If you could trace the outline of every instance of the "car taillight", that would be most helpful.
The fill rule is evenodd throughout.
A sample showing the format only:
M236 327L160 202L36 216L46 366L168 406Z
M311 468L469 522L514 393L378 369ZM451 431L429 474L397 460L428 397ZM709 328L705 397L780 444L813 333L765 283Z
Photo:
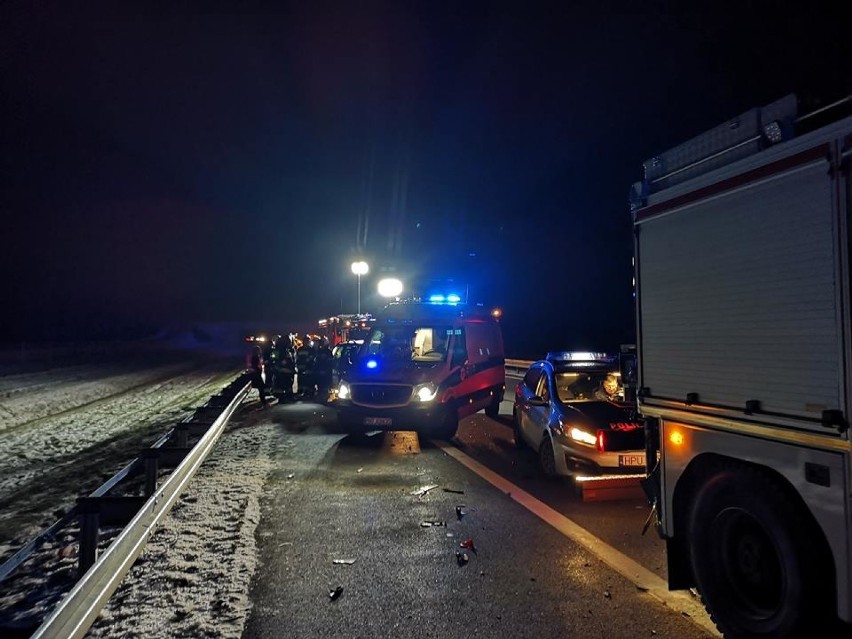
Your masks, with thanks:
M596 447L599 452L606 452L606 440L604 431L598 431L596 442Z

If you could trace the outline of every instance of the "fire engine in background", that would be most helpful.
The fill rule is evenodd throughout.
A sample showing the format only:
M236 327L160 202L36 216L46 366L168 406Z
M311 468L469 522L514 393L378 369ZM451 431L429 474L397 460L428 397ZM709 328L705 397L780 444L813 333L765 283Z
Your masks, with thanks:
M371 314L342 314L328 318L320 319L318 323L318 333L327 339L329 348L343 342L354 342L361 341L365 338L376 319Z
M634 232L639 382L638 407L646 423L648 472L643 482L659 534L666 540L670 589L696 588L713 620L725 637L802 637L830 624L831 636L852 636L852 457L848 430L852 373L852 309L850 269L852 117L848 117L849 99L799 118L796 97L789 96L766 107L754 109L645 163L645 179L632 187L631 204Z

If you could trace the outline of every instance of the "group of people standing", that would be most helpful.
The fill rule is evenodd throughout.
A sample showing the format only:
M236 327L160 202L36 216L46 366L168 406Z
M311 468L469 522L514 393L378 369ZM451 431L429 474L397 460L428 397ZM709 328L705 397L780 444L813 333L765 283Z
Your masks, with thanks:
M324 402L331 389L333 377L333 356L327 340L319 336L306 335L303 340L293 333L284 336L276 335L264 350L259 344L254 344L247 355L246 368L251 378L252 386L258 390L262 406L268 406L268 395L275 397L280 401L302 398L318 398Z

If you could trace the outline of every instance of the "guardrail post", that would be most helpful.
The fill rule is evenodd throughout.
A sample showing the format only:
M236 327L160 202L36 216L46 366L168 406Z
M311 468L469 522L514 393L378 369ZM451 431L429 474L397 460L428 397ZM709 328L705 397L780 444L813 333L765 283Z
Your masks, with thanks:
M181 448L186 448L188 441L188 429L186 425L182 423L177 425L175 429L176 436L176 440L175 445Z
M143 452L145 479L145 496L151 496L156 490L159 471L159 465L160 453L159 449L148 449Z
M99 540L100 516L100 506L96 501L86 498L82 498L78 500L79 511L80 536L78 564L78 579L84 575L97 559L97 548Z

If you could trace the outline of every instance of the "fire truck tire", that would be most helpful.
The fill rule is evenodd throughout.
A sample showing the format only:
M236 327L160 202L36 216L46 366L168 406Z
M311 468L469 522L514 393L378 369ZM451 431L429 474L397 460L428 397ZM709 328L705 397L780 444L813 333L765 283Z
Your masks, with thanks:
M782 483L757 469L732 464L709 477L697 491L688 522L689 553L697 587L708 613L727 639L805 636L822 622L834 618L833 567L821 532L808 514L785 492Z

